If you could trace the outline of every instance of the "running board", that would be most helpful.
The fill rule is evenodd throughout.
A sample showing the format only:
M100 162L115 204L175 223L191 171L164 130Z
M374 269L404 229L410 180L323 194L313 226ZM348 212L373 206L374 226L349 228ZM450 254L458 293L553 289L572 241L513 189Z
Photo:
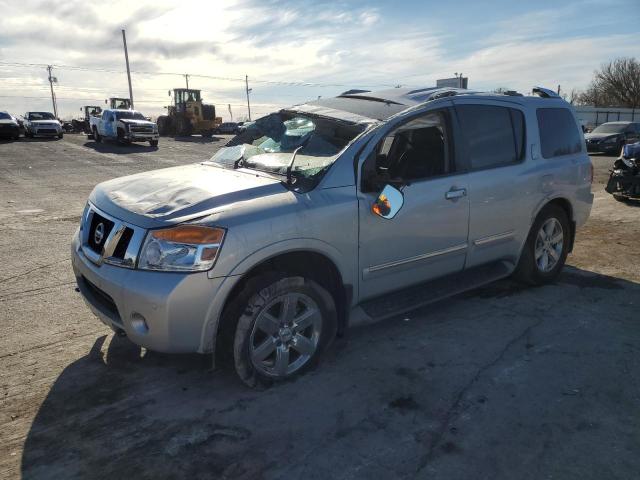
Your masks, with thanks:
M502 261L476 267L400 290L363 302L360 306L364 313L373 320L377 321L398 315L438 301L482 286L508 276L513 272L513 265Z

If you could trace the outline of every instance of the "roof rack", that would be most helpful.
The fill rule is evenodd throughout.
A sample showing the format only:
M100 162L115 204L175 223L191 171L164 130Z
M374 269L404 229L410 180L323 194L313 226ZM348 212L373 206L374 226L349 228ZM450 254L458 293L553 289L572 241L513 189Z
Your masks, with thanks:
M537 86L535 86L532 90L532 94L536 95L542 98L561 98L555 91L541 87Z

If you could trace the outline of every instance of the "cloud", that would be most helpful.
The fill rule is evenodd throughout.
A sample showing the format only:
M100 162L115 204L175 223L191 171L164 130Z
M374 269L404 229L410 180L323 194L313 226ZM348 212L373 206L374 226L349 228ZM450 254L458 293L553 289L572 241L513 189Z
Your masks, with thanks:
M62 3L0 0L0 61L76 65L91 69L122 71L124 63L120 30L126 27L135 96L148 114L157 115L168 101L167 90L184 85L184 77L165 75L145 75L138 72L176 72L242 79L249 74L253 102L264 110L323 96L333 96L351 87L382 88L398 84L413 86L433 85L437 78L450 77L455 71L469 75L472 89L505 86L526 91L536 82L554 88L559 82L565 89L587 86L593 70L612 57L636 54L640 34L620 23L619 11L633 9L633 0L613 0L615 8L604 8L602 0L568 3L552 10L520 7L501 12L495 20L481 22L472 17L464 17L465 9L439 15L415 8L403 10L392 5L361 0L341 1L315 0L232 0L206 3L193 0L138 0L133 11L130 2L122 0L100 4L68 0ZM127 94L126 76L120 73L62 70L55 72L61 81L58 87L63 112L75 113L83 101ZM48 84L43 68L26 69L2 67L2 75L13 79L0 84L0 95L41 96L45 99L10 99L0 96L0 102L19 113L25 104L46 108ZM244 82L192 76L190 86L202 89L205 99L225 107L230 102L240 110L245 102ZM256 79L313 82L328 86L296 87L260 82ZM598 10L598 15L582 16L584 9Z

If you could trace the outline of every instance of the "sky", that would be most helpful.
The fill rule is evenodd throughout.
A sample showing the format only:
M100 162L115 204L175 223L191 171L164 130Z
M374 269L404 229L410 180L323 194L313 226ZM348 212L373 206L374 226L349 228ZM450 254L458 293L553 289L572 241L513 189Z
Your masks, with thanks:
M201 89L205 103L215 103L218 116L239 121L247 116L244 76L249 78L251 108L253 119L283 107L319 98L335 96L351 88L375 89L434 86L436 79L452 77L457 72L469 78L469 88L476 90L512 89L527 93L535 84L568 91L586 88L598 66L617 57L640 56L640 0L531 1L411 1L238 0L180 1L150 0L93 2L70 0L51 2L0 0L0 109L19 115L31 110L52 110L46 65L53 64L60 118L78 117L82 105L103 105L106 97L128 97L121 29L126 29L135 108L154 118L170 103L169 90L185 86L184 74L190 74L189 87Z

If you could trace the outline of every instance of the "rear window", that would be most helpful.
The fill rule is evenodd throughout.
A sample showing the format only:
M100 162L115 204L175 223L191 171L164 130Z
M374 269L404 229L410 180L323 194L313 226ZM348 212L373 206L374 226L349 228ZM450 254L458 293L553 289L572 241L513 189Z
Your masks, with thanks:
M580 152L582 148L583 137L580 134L573 116L569 110L565 108L541 108L536 111L539 129L542 155L546 159Z
M525 141L524 119L522 113L518 110L505 107L484 105L458 105L456 109L462 131L467 140L471 169L477 170L509 165L517 163L523 158Z

